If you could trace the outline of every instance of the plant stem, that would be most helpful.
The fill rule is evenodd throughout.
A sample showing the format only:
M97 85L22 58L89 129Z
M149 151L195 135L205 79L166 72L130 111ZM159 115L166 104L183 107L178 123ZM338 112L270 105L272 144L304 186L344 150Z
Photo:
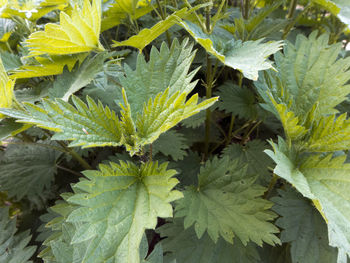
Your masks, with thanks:
M81 177L83 175L79 173L70 169L57 164L56 163L56 167L60 169L68 172L77 176Z
M251 0L245 0L244 9L244 14L243 16L245 20L246 18L246 21L249 17L250 1Z
M163 8L162 8L159 0L156 0L158 6L158 10L159 9L162 20L165 20L166 18L166 16L164 12ZM166 33L166 35L169 48L171 45L171 40L170 35L167 29L165 33Z
M256 122L252 128L245 134L242 140L242 142L245 142L246 140L250 135L262 122L263 121L259 121L257 122Z
M273 172L273 176L270 182L267 190L264 194L263 198L265 199L269 199L268 198L276 184L278 179L278 176L274 173Z
M58 142L66 151L68 153L82 165L82 167L88 170L92 170L92 167L77 153L72 149L67 146L64 142L58 141Z
M227 136L226 147L229 143L230 145L230 143L232 139L232 133L234 125L235 119L235 115L232 114L231 117L230 125L229 127L229 131Z
M294 14L297 4L297 0L292 0L290 4L289 10L287 15L287 19L289 19L293 18Z
M206 83L206 98L208 99L212 97L212 91L213 77L212 66L210 58L210 56L207 52L206 57L207 62ZM208 157L209 149L210 134L211 116L211 110L207 108L206 112L205 131L205 149L204 153L205 161ZM210 32L211 21L210 20L210 7L206 7L206 28L207 32Z
M291 22L291 23L288 24L284 30L284 32L282 38L282 39L286 39L286 38L288 35L290 31L297 22L308 10L312 5L312 3L309 3L305 8L304 6L304 10L298 14L298 16L294 18Z

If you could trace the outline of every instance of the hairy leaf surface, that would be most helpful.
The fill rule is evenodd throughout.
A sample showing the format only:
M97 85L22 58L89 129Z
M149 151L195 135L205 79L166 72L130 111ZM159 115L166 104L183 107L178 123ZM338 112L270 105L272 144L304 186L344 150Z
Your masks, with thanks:
M237 161L233 162L226 157L221 159L214 158L213 161L208 161L201 170L198 176L198 186L187 187L184 193L184 199L177 202L176 209L176 217L184 217L184 225L186 229L194 224L194 228L198 237L201 238L206 231L215 243L221 235L227 242L233 242L233 237L237 236L245 246L250 240L260 245L264 242L271 244L279 243L279 239L274 234L278 232L277 228L269 222L275 218L275 214L268 210L273 204L259 197L264 193L264 188L254 183L257 178L246 175L246 167L239 165ZM249 226L254 225L254 230Z
M104 50L103 46L99 43L99 38L101 22L101 1L97 0L94 0L91 5L89 0L85 0L83 9L81 11L77 4L72 11L71 17L64 12L60 12L60 25L49 23L45 25L45 31L38 31L31 34L25 42L30 51L30 55L35 56L44 54L55 55L61 55L78 53L83 52L87 52L93 50Z

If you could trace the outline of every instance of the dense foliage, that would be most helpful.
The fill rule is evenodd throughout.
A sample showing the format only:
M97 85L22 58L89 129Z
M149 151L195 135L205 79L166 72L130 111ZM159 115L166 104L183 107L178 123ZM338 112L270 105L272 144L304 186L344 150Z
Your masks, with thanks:
M346 48L350 40L350 2L346 0L219 0L210 1L181 0L0 0L0 263L40 262L53 263L283 263L347 263L350 259L350 122L346 115L350 108L350 54Z

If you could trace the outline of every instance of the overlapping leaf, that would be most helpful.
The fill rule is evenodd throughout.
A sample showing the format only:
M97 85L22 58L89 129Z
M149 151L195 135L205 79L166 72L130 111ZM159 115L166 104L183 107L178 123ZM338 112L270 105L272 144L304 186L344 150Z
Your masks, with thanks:
M11 108L13 99L14 97L14 90L13 92L15 82L14 80L10 80L7 74L0 58L0 108ZM1 114L0 114L0 119L1 119L5 116Z
M201 238L206 231L214 242L218 241L219 235L232 244L234 236L238 237L245 246L250 240L260 245L264 242L271 244L279 243L279 239L275 235L279 230L269 222L275 218L275 214L268 210L273 204L259 197L264 193L264 188L254 183L256 177L246 176L246 167L239 165L237 161L233 162L226 157L221 159L214 158L213 161L207 161L206 165L202 168L198 177L198 186L187 187L184 192L184 198L177 203L176 208L176 217L184 217L184 226L187 228L194 224L194 228L198 237ZM254 225L253 229L250 227Z
M314 2L320 5L327 10L338 17L341 21L350 27L350 3L346 0L311 0Z
M172 207L169 203L181 197L181 193L171 189L179 182L173 177L176 172L172 170L167 170L167 164L160 165L150 162L137 166L131 163L120 162L120 164L100 165L100 171L89 171L83 172L88 179L83 179L74 186L75 194L66 200L78 206L69 214L67 221L75 224L76 229L71 240L73 248L78 247L80 242L89 241L82 258L82 262L93 263L105 262L108 258L112 262L117 261L135 263L140 262L138 250L145 229L155 229L157 222L157 217L172 217Z
M258 72L267 69L272 68L272 62L268 60L268 57L281 49L282 45L281 41L262 43L263 39L258 39L260 40L243 42L240 40L235 40L231 38L233 36L225 37L221 34L215 34L215 30L211 35L208 35L201 30L197 25L187 21L180 21L179 24L185 28L196 41L204 47L206 51L214 56L226 65L242 72L245 77L249 79L256 80L258 79Z
M217 243L214 243L206 233L199 240L193 228L193 227L185 230L183 226L183 221L179 219L175 219L170 223L164 225L157 229L161 236L166 238L161 241L161 243L166 254L164 258L164 263L176 262L180 263L229 263L234 262L255 263L259 262L259 256L253 243L249 243L245 246L241 243L239 239L235 239L233 245L220 238Z
M0 190L8 193L9 197L19 200L24 198L28 200L33 204L40 207L42 202L46 201L47 197L44 190L51 190L52 183L57 170L56 165L56 161L59 155L55 150L46 147L33 145L10 145L0 160Z
M77 5L72 11L71 17L64 12L60 12L60 25L49 23L45 25L45 31L38 31L31 34L25 43L30 51L30 55L35 56L44 54L55 55L62 55L79 53L94 50L105 50L99 41L99 37L101 24L101 1L95 0L90 5L90 1L85 0L83 9L81 11Z
M35 21L42 17L48 13L54 10L63 10L68 4L68 0L42 0L38 1L32 0L27 0L23 1L19 0L3 0L3 5L0 11L0 17L6 18L10 18L13 16L17 16L33 21Z
M9 216L9 212L8 208L0 208L0 262L7 263L33 263L30 259L36 250L36 246L27 246L31 239L31 237L29 234L29 230L21 233L17 233L16 222L15 218L11 219Z
M283 217L277 220L276 224L280 227L284 229L281 233L281 241L286 243L291 242L291 250L292 262L297 263L335 263L337 258L337 252L335 248L331 248L328 244L327 226L319 212L315 209L307 199L303 199L301 195L289 188L287 191L279 191L279 197L276 197L272 200L277 204L274 206L274 210Z

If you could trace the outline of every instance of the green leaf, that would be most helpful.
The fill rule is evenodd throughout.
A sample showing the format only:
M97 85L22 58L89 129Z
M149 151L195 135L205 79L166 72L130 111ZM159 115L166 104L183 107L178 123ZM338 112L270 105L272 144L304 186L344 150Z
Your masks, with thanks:
M1 60L2 58L3 65L6 71L10 71L20 67L22 66L22 61L21 63L20 57L12 53L7 52L3 52L0 54Z
M22 200L23 198L27 199L36 205L41 200L45 201L47 198L44 190L50 190L56 173L57 172L56 163L59 154L53 149L48 148L50 145L46 147L38 145L9 145L0 161L0 191L7 191L8 195L16 200Z
M27 246L31 239L31 237L29 234L29 230L21 233L17 233L16 222L15 218L11 219L9 216L9 208L0 208L0 262L5 263L33 263L29 260L35 252L36 248L35 246Z
M14 29L16 25L12 20L8 19L6 19L0 18L0 42L7 42L11 35L14 30Z
M314 2L320 5L330 12L335 15L344 23L350 27L350 5L348 1L346 0L311 0Z
M228 113L233 113L231 114L237 115L241 118L249 119L256 119L257 115L257 107L254 93L246 87L241 89L238 85L232 85L231 83L227 82L218 88L216 95L220 97L220 101L217 104L218 108Z
M67 66L64 70L62 75L59 75L53 85L53 89L50 90L50 96L60 98L67 102L70 96L84 87L92 81L96 74L103 70L103 65L104 61L109 55L105 53L99 53L93 57L89 57L84 60L79 67L78 62L71 71L68 71Z
M277 228L269 222L275 218L275 214L268 210L273 205L269 201L265 200L260 197L264 192L265 188L253 183L257 178L246 175L246 167L242 167L237 161L232 162L228 157L220 159L216 158L211 161L207 161L205 165L201 170L198 176L198 185L189 187L184 191L184 199L177 202L176 209L176 217L185 217L184 221L184 225L186 229L194 224L194 228L198 237L201 238L206 230L214 242L218 241L220 235L228 242L232 243L234 236L238 237L245 246L250 240L261 246L263 241L270 244L278 244L279 240L274 234L278 232ZM255 228L251 228L252 224Z
M303 146L304 150L310 152L330 152L344 150L348 150L350 147L350 120L346 119L346 114L343 114L335 118L335 115L331 115L326 117L322 117L319 121L315 121L315 122L310 133L310 136Z
M186 143L186 139L183 134L179 133L174 130L171 130L167 132L160 135L158 139L153 143L152 147L153 153L154 155L160 152L166 156L170 156L174 161L181 160L187 155L186 149L190 148L189 147Z
M260 94L269 105L273 108L272 102L270 102L270 94L278 104L283 104L288 105L288 111L292 111L302 122L317 102L318 105L315 114L316 119L325 114L332 114L338 112L335 108L338 104L345 100L350 91L350 85L345 85L350 79L350 57L345 59L338 59L338 55L341 49L341 43L332 45L328 45L329 37L326 33L317 38L317 31L315 31L307 38L299 33L295 45L288 42L284 48L283 53L276 53L275 58L277 72L271 71L265 72L255 84Z
M175 219L170 223L164 225L157 229L161 236L166 238L161 241L163 248L166 253L164 260L164 263L176 262L181 263L230 263L234 262L257 263L259 258L255 245L249 242L246 247L241 243L239 239L235 239L233 245L220 238L217 243L214 243L206 233L199 240L193 228L193 227L185 230L183 227L183 221L179 219Z
M23 131L32 126L30 125L24 125L20 123L15 122L13 119L6 119L1 122L0 123L0 141L2 141Z
M279 197L275 197L271 200L277 205L272 209L281 216L283 216L276 221L276 225L284 229L281 233L281 241L284 243L291 243L291 250L292 262L297 263L335 263L337 260L337 253L336 249L329 246L328 241L327 226L319 212L305 199L301 195L289 188L285 191L279 190Z
M175 39L170 48L163 42L159 51L154 47L151 49L149 62L146 62L142 54L138 54L136 68L134 71L127 65L124 66L125 72L125 77L121 76L120 81L126 92L131 108L132 114L136 116L136 114L142 112L145 103L147 103L150 98L155 98L156 95L169 88L169 94L170 96L179 91L188 93L192 91L196 85L197 81L191 83L192 79L197 71L188 72L196 52L192 52L193 45L188 43L188 39L183 41L181 44Z
M114 41L112 47L127 46L131 46L137 48L141 51L149 44L167 30L171 27L179 22L182 18L187 16L197 9L196 7L189 10L187 8L183 8L166 17L167 18L159 22L150 29L146 28L141 30L138 34L133 36L128 39L121 42Z
M76 230L71 242L73 247L78 246L80 242L89 241L81 262L93 263L113 261L136 263L140 262L138 250L145 229L155 229L157 222L157 217L172 217L172 209L171 202L182 197L181 193L171 189L179 182L173 177L176 171L167 169L167 163L160 165L150 162L143 164L139 167L131 163L120 162L120 165L113 163L109 165L100 165L100 171L87 171L83 173L89 180L83 179L73 187L75 194L66 201L78 205L68 217L67 221L76 224Z
M0 57L0 108L11 108L14 95L13 89L14 89L15 82L14 80L10 80L6 72L1 59ZM0 114L0 120L5 116L1 114Z
M263 178L270 173L268 167L273 167L273 162L263 151L270 147L263 141L256 139L255 140L249 141L243 146L243 145L233 143L231 144L223 150L223 156L228 156L232 160L239 158L243 163L247 164L248 169L247 173L251 175L258 175Z
M103 46L100 44L99 39L101 20L101 1L95 0L90 5L90 1L84 0L84 6L82 10L77 6L72 10L71 16L68 16L64 11L60 12L60 25L49 23L45 25L45 31L39 31L32 33L26 41L25 44L30 51L30 56L36 56L44 54L55 55L61 55L72 54L91 51L94 50L104 50Z
M221 62L230 67L241 71L246 78L253 80L257 80L259 71L272 68L272 62L268 60L268 57L281 49L282 45L281 41L262 43L263 39L258 39L260 40L243 42L240 40L235 40L230 37L223 37L219 34L215 35L215 31L210 35L205 34L198 26L188 21L182 21L178 23L187 30L197 42L204 47L207 52L218 58Z
M287 147L280 138L278 146L273 143L274 153L271 151L266 151L269 156L274 159L277 165L274 171L274 173L290 182L302 195L311 199L318 204L318 209L327 221L329 234L330 245L339 248L338 261L345 262L346 254L350 256L350 234L348 226L350 225L349 219L350 217L350 199L349 195L350 179L349 175L350 169L350 164L345 164L346 155L342 155L332 158L332 154L324 156L318 155L312 155L301 160L297 160L289 155L291 155Z
M0 17L9 18L16 16L33 21L35 21L44 16L50 12L57 9L62 10L67 6L67 0L54 0L32 1L28 0L20 1L13 1L3 0L3 6L0 11Z
M64 67L67 66L70 71L72 70L77 61L82 62L86 58L87 54L83 53L82 54L70 55L57 56L43 57L36 57L33 63L24 64L24 65L11 71L12 75L10 76L12 79L19 78L29 78L46 76L62 74Z

